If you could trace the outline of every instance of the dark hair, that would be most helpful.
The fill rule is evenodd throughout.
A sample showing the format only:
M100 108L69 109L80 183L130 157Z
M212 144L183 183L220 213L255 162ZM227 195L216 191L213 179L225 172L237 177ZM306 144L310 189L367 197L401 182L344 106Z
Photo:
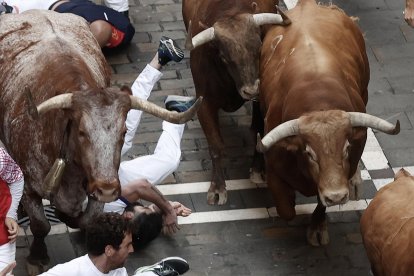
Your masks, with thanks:
M147 244L158 236L162 229L162 214L155 212L148 214L143 212L132 216L134 217L130 220L131 230L133 240L133 244L134 250L145 247ZM143 206L138 202L134 202L124 210L127 211L133 211L135 206Z
M105 248L108 244L112 246L116 249L119 249L120 245L125 237L126 233L131 232L130 225L128 221L124 219L121 215L117 213L110 212L108 213L102 213L93 218L90 223L86 228L86 246L88 254L95 256L99 256L105 252Z

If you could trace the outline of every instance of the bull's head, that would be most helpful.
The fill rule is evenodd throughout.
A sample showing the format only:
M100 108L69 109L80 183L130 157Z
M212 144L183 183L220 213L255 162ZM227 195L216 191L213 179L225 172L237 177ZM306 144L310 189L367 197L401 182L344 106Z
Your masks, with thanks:
M317 183L318 195L323 205L328 206L346 203L349 198L349 186L351 159L356 166L362 153L362 147L360 151L357 150L358 146L353 143L365 144L366 131L357 127L370 127L388 134L395 134L399 133L399 122L395 125L377 117L363 113L351 112L347 112L336 110L313 112L282 124L273 129L261 140L258 134L257 150L263 152L267 151L271 146L284 139L283 147L289 150L295 151L298 155L298 163L304 162L303 173L311 177L314 183ZM361 142L361 137L365 139Z
M237 89L242 98L248 100L255 99L259 93L259 60L261 47L262 43L261 38L260 26L267 24L281 24L285 25L290 24L290 20L284 15L265 13L259 14L241 14L218 21L212 27L208 28L192 37L191 32L191 21L189 22L188 33L186 44L186 48L191 50L209 42L214 42L219 52L219 56L221 60L225 65L228 72L234 81ZM201 22L198 23L203 26Z
M108 88L102 90L80 91L73 93L62 94L49 99L41 104L36 109L39 116L52 109L62 109L69 110L69 116L72 121L72 126L70 132L70 148L73 162L84 170L88 181L87 192L96 197L99 201L108 202L113 201L120 196L120 185L118 177L118 170L120 162L120 155L126 130L125 121L127 113L130 109L139 109L173 123L183 123L191 119L197 111L201 102L201 98L187 111L182 113L172 112L146 101L119 91L119 89Z

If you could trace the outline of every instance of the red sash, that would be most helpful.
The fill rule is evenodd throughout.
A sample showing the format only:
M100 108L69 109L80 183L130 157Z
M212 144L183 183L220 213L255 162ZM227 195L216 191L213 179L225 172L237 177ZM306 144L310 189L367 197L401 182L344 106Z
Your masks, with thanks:
M8 235L8 230L5 224L5 219L8 211L11 205L11 196L9 187L7 183L0 179L0 245L3 245L9 242Z

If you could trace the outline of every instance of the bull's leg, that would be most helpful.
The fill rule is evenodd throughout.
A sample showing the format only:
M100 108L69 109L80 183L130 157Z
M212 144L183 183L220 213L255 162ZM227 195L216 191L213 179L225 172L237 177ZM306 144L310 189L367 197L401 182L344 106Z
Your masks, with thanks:
M51 227L45 215L42 203L42 199L37 194L31 193L25 193L22 198L22 203L24 208L28 215L30 220L30 229L33 235L33 241L30 247L30 253L27 259L26 267L29 275L38 275L44 271L48 270L49 266L50 259L47 252L47 248L44 240L51 228Z
M327 223L325 211L326 211L326 207L321 203L318 195L318 202L317 206L312 214L311 223L307 230L307 239L309 243L313 246L317 246L326 245L329 243L329 236L327 228Z
M219 126L218 109L212 106L208 101L204 101L200 108L198 112L198 118L208 141L210 155L212 160L212 178L210 187L207 194L207 203L213 206L216 202L216 194L218 197L217 205L224 205L227 201L227 194L224 174L221 163L222 157L222 153L224 148L224 144L220 133Z
M254 150L252 166L250 170L250 180L252 183L259 184L265 183L264 157L263 154L258 152L254 145ZM253 141L256 141L257 133L260 133L261 137L263 137L264 127L264 123L263 118L260 111L260 106L259 102L253 102L253 110L251 128L253 137Z
M272 193L273 199L275 200L276 208L278 214L282 219L286 220L290 220L294 218L296 214L295 207L295 192L287 183L282 180L273 172L268 170L268 187Z
M85 211L81 217L79 222L79 226L81 229L85 229L89 222L95 217L99 214L103 212L104 203L96 200L90 197L88 199L88 204Z
M363 189L363 185L362 187L363 181L362 182L361 172L359 167L358 165L355 173L349 181L349 196L350 200L358 200L362 197Z

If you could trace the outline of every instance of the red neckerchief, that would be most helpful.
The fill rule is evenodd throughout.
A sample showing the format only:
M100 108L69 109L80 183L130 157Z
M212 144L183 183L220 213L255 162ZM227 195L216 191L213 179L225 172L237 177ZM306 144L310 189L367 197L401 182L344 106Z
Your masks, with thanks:
M0 245L3 245L9 242L8 236L9 236L7 227L6 227L5 223L5 219L8 211L11 205L11 197L10 190L8 184L4 181L0 179Z

